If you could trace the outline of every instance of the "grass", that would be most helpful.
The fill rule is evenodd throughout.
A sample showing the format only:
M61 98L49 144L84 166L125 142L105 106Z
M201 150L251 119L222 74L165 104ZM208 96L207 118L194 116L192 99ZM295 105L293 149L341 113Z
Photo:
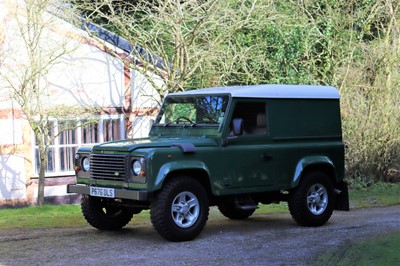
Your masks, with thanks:
M0 230L26 228L30 229L34 228L67 227L77 227L86 225L86 223L82 216L79 205L45 205L41 208L35 207L30 207L10 209L0 209Z
M316 265L330 265L345 266L349 265L356 266L395 265L399 265L400 261L400 231L388 235L384 235L379 237L369 238L351 245L347 244L339 247L339 248L332 250L326 252L317 258L315 262Z
M349 191L350 203L351 208L358 208L380 206L386 206L391 205L400 204L400 183L377 183L371 185L367 187L361 187L361 186L356 189L352 189Z

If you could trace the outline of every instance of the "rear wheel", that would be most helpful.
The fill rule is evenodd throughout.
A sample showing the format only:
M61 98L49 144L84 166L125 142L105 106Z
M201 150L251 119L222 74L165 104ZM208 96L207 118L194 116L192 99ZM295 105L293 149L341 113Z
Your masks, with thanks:
M132 219L133 215L140 212L140 210L133 210L123 207L116 206L112 206L108 205L105 199L87 196L82 196L81 206L82 212L87 222L92 226L98 229L103 230L117 230L123 228Z
M303 177L298 187L291 192L289 202L289 210L294 220L299 224L305 226L320 226L326 223L332 215L333 209L333 188L330 179L324 172L311 172Z
M152 222L154 227L159 234L166 239L172 241L186 241L191 240L200 234L204 227L208 218L209 210L209 206L207 194L203 186L195 179L190 177L182 176L173 179L166 183L156 197L154 201L151 205L151 209L150 213Z

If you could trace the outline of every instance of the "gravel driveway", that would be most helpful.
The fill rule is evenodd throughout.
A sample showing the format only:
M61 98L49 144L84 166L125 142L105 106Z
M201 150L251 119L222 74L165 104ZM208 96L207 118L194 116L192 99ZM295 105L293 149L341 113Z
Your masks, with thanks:
M202 234L194 240L189 242L174 243L168 242L161 238L152 227L150 221L142 224L131 223L124 230L116 232L101 232L90 227L78 228L16 230L6 231L0 231L0 265L160 265L309 265L321 251L332 248L338 245L349 244L369 236L388 234L395 231L400 231L400 205L395 206L352 210L348 212L335 212L329 222L324 226L316 228L309 228L297 226L288 213L256 214L244 221L237 221L229 220L220 216L210 218ZM213 208L211 213L218 212Z

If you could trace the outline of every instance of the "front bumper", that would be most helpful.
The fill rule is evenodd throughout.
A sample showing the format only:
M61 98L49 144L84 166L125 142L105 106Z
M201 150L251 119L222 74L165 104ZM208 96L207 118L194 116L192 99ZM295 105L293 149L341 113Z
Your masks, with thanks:
M115 189L115 198L122 199L127 199L141 201L146 201L150 199L150 193L146 191L131 190L121 189ZM85 195L89 195L90 193L90 186L84 185L67 185L67 193L76 193Z

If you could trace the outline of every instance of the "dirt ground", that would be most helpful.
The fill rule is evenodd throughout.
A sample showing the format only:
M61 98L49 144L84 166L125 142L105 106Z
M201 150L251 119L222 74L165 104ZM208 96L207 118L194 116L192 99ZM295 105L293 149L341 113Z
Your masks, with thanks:
M88 226L83 228L41 229L0 231L0 265L10 266L15 265L309 265L314 263L314 258L323 251L339 245L347 245L370 236L386 235L396 231L400 231L400 205L395 206L352 210L348 212L335 212L329 222L324 226L316 228L309 228L297 226L288 213L262 214L256 214L244 221L233 221L222 217L210 218L202 234L194 240L189 242L173 243L165 241L156 232L149 221L142 224L131 223L123 230L116 232L104 232L96 230Z

